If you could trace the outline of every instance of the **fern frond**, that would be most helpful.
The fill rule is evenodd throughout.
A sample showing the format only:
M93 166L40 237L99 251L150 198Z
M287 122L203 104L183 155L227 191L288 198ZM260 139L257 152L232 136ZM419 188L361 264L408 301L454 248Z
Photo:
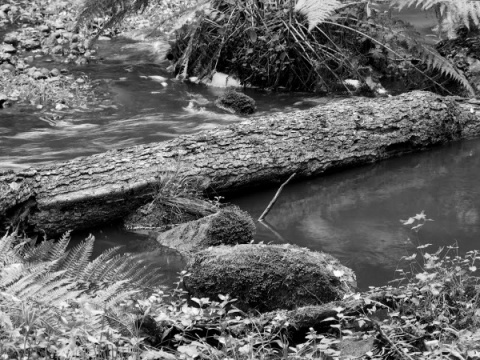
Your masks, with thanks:
M310 31L318 25L322 23L327 19L337 10L344 6L340 1L336 0L325 0L321 1L317 0L299 0L296 4L294 10L307 17L308 22Z
M93 251L93 247L95 239L91 234L90 236L72 249L68 253L64 259L60 261L58 270L66 270L66 274L65 276L73 278L83 270L87 265L89 261Z
M49 256L44 260L48 261L52 261L57 260L65 256L66 250L70 241L70 231L67 231L67 232L63 234L59 241L55 243L55 245L51 248L49 252Z
M122 247L115 247L109 249L105 251L95 259L87 264L84 270L79 273L76 278L80 281L85 282L95 282L99 280L102 276L109 261L117 256L119 251Z
M474 96L475 92L470 83L463 73L462 73L455 68L452 63L438 53L438 51L429 45L424 44L419 47L417 46L415 50L417 55L423 63L427 65L427 67L431 69L435 69L439 71L443 74L451 78L460 84L468 91L470 95Z
M419 7L424 10L436 9L437 16L439 21L439 28L440 32L447 33L448 37L452 38L456 36L456 28L462 25L470 29L471 22L477 26L480 24L480 3L475 0L393 0L393 4L398 6L399 10L408 7L414 6Z

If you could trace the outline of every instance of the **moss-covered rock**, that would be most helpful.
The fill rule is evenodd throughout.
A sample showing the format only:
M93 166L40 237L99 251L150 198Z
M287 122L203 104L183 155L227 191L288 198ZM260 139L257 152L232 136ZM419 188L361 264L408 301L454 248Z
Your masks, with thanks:
M230 207L221 210L216 213L197 220L181 224L172 229L162 233L157 236L157 240L160 244L177 250L182 253L192 252L212 246L244 244L252 241L256 229L253 221L249 214L235 207Z
M228 89L222 96L218 98L215 102L216 106L231 112L244 115L253 114L256 110L256 105L255 100L248 96L240 92L238 92L233 89Z
M291 245L277 245L245 244L232 247L221 246L200 251L191 258L187 266L187 270L191 275L185 278L184 283L186 288L192 296L216 299L219 294L228 294L237 299L235 305L245 311L253 309L262 312L270 311L278 309L291 309L302 306L321 304L339 299L356 287L356 277L352 270L340 264L338 260L331 255L302 248Z

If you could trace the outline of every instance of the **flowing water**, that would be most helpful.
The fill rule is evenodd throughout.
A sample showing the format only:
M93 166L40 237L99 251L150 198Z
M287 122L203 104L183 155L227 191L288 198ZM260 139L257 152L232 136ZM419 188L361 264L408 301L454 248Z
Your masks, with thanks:
M429 151L349 170L308 181L288 184L267 218L267 227L257 223L257 241L289 243L331 253L357 272L360 287L364 289L370 285L381 285L393 278L401 257L412 254L420 244L432 243L432 250L457 243L462 251L479 248L480 214L480 139L456 143ZM74 113L44 114L21 112L14 108L0 111L0 169L19 168L86 155L133 145L167 140L180 134L186 134L228 123L242 121L242 117L224 113L213 105L213 101L223 90L177 82L165 69L168 64L160 62L147 46L124 40L100 43L98 56L104 59L95 66L71 69L77 75L85 72L105 90L103 102L95 109L82 109ZM127 251L143 252L148 256L154 256L165 269L165 283L170 284L184 265L183 259L174 253L152 254L149 237L129 233L117 227L90 230L97 237L96 254L112 246L123 245ZM275 94L250 90L249 94L257 101L259 114L268 114L279 111L285 112L325 103L330 100L303 94ZM272 189L227 200L237 204L257 219L277 189ZM423 211L434 221L429 221L417 232L399 222ZM431 32L431 18L412 14L407 11L405 16L420 24L423 35ZM86 234L76 234L76 239L83 238Z

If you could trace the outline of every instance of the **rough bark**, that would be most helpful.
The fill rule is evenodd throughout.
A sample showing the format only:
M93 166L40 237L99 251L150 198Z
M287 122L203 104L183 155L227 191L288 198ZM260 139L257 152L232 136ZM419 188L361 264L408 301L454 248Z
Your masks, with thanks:
M220 246L197 252L188 262L186 270L191 275L184 278L185 289L193 296L198 298L207 297L214 299L220 294L228 294L237 299L235 305L245 311L254 310L262 312L271 311L277 309L292 309L299 306L315 305L337 300L356 287L356 279L352 270L344 266L331 255L297 247L292 245L275 245L247 244L234 246Z
M453 98L445 98L426 92L412 92L401 96L383 99L350 98L307 110L284 114L275 114L187 136L181 136L171 141L138 146L21 171L0 174L0 223L4 227L13 222L28 218L28 224L50 233L56 233L71 229L89 228L123 218L130 212L151 200L157 172L174 169L178 160L182 165L182 176L200 177L217 192L230 192L283 181L295 171L298 179L313 176L335 169L372 162L457 139L478 136L480 132L480 123L475 111L470 112L472 104L461 104Z
M187 256L192 252L213 246L243 244L251 242L256 230L255 225L249 214L237 208L228 208L221 210L217 213L202 218L197 220L181 224L170 230L159 234L156 240L162 245L174 249Z

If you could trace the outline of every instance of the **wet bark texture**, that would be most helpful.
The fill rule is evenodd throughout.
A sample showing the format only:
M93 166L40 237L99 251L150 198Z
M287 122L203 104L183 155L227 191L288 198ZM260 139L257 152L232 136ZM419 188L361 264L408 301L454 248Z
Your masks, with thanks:
M283 181L295 171L297 179L314 176L332 170L372 162L457 139L480 135L480 125L473 104L461 104L453 98L446 98L425 92L413 92L396 97L381 99L350 98L307 110L284 114L274 114L219 128L177 138L170 141L132 147L16 172L0 173L0 223L2 229L16 222L25 222L35 228L53 234L72 229L85 229L123 218L133 210L150 201L158 172L173 170L181 161L183 175L200 178L219 194Z

